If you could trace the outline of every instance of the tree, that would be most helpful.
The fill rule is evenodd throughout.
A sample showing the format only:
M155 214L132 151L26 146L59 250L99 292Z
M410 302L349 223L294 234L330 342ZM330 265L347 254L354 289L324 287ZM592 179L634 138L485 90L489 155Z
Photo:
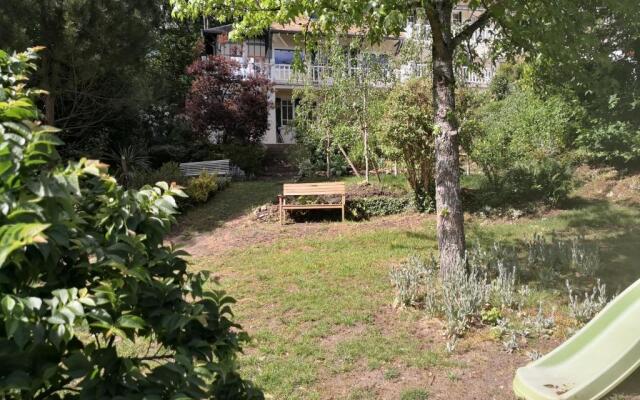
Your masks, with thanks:
M75 137L126 116L127 102L140 98L140 77L143 73L147 54L153 39L153 28L159 21L158 17L159 9L156 0L125 1L115 0L92 1L88 0L73 1L65 0L8 0L1 3L0 10L3 20L0 24L0 48L7 48L14 51L35 45L44 46L41 67L33 78L33 84L48 91L44 101L46 121L50 124L56 124L65 130L65 135Z
M231 305L234 300L222 291L212 290L206 274L188 272L184 253L166 244L165 238L175 221L176 205L174 196L184 196L180 188L161 182L154 187L147 186L138 191L123 189L107 172L106 165L85 159L63 164L55 148L62 143L55 135L57 129L38 123L41 117L32 99L43 92L26 88L26 80L35 65L32 51L11 56L0 50L0 228L0 396L11 399L168 398L262 399L262 394L237 374L235 359L247 336L231 318Z
M436 181L437 232L440 253L440 265L443 273L461 266L465 250L463 215L459 179L459 152L457 129L453 114L455 110L455 79L453 65L455 49L464 41L470 38L475 31L487 24L495 10L489 9L484 10L478 19L466 26L455 36L452 31L452 12L454 4L452 0L435 0L424 3L425 12L431 28L431 42L434 108L436 131L435 147L436 157L435 177ZM332 34L336 32L346 32L355 26L362 29L361 33L373 42L381 40L387 35L398 35L405 27L409 18L423 3L410 1L406 2L387 0L375 3L368 0L360 0L345 2L310 2L299 0L275 4L269 0L259 1L247 0L230 2L223 0L172 0L175 14L182 16L197 16L204 13L222 21L235 21L236 34L247 35L258 35L273 22L288 23L302 16L314 15L307 25L307 33L318 34ZM482 8L479 1L470 1L468 5L474 10Z
M313 141L315 146L324 148L326 158L330 160L332 152L338 151L343 156L355 175L360 176L355 160L361 160L364 165L364 180L369 183L370 166L375 162L375 147L374 126L381 114L378 109L384 99L386 91L376 86L385 81L380 65L368 62L366 55L363 51L361 41L348 38L328 39L317 47L316 57L324 60L322 71L319 81L313 80L300 89L294 91L294 96L300 100L296 118L299 139L306 142ZM359 66L350 66L347 61L350 54L360 54L361 59ZM330 169L328 160L326 168Z
M417 9L423 9L430 27L431 37L430 46L432 63L433 97L435 131L437 231L441 272L445 274L455 268L461 268L465 250L464 227L459 178L459 142L456 115L454 62L456 51L473 38L474 33L490 24L500 28L500 34L505 37L504 47L527 51L526 55L535 57L541 49L547 54L557 53L562 57L578 55L564 48L565 42L558 38L584 36L586 40L578 41L585 47L597 40L590 32L591 26L576 24L576 15L586 14L591 15L596 8L602 10L603 17L615 10L637 15L637 3L633 0L593 0L577 2L572 0L538 0L534 1L510 0L471 0L464 3L476 17L453 30L452 13L456 1L450 0L403 1L389 0L318 1L296 0L275 3L271 0L172 0L175 15L190 16L211 15L222 21L235 21L235 35L258 35L273 22L289 23L300 17L313 16L308 22L305 37L347 31L355 27L372 42L381 41L386 35L400 35Z
M515 85L511 92L496 100L487 102L469 113L462 124L460 130L466 152L480 168L487 179L489 192L487 201L491 205L501 205L541 200L553 205L566 198L571 174L567 172L572 159L569 147L572 142L582 117L582 113L558 96L542 98L533 93L531 89Z
M18 51L34 45L47 47L41 53L41 66L31 78L30 84L46 89L50 94L41 99L47 122L64 129L60 134L66 143L59 150L65 158L96 157L115 148L132 144L146 149L147 131L141 115L153 106L171 105L171 112L181 113L189 83L184 69L195 59L194 47L200 34L199 24L189 21L179 23L171 19L168 0L2 0L0 4L0 48Z
M434 129L432 115L433 111L431 98L428 94L431 88L431 83L426 79L412 79L394 87L386 101L384 116L381 126L383 133L383 141L396 153L394 159L403 161L407 171L407 178L414 192L418 206L423 207L428 199L433 196L435 160L434 141L433 135Z
M193 78L192 86L187 96L185 107L185 112L191 122L194 131L204 138L216 135L219 143L224 144L258 144L268 129L268 113L270 105L268 99L268 94L271 87L269 81L261 75L251 75L246 77L239 73L240 67L238 63L220 56L210 56L204 59L197 60L189 66L188 72Z

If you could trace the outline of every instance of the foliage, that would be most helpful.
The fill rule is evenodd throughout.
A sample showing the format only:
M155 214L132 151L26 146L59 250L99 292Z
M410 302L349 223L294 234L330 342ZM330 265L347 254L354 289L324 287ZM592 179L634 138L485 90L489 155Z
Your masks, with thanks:
M157 8L159 6L159 20L153 28L153 49L148 55L146 61L146 73L145 80L151 87L152 91L151 95L154 101L152 106L165 105L173 106L177 105L183 106L190 84L190 79L186 72L187 67L197 58L204 54L202 43L201 23L197 20L177 21L171 18L167 0L154 1Z
M357 67L348 68L348 53L363 53L362 43L357 40L351 40L348 45L343 45L339 37L322 42L317 50L326 64L320 87L309 81L304 87L295 91L294 95L300 101L296 113L296 129L298 142L306 145L311 154L309 160L311 164L319 166L323 164L328 173L341 172L344 162L338 162L337 166L332 165L336 154L345 159L356 176L359 170L365 169L365 180L369 180L368 173L372 166L379 162L376 157L380 151L375 129L376 123L381 117L385 91L375 86L386 79L379 63L367 63L365 54Z
M31 52L11 56L0 52L0 178L0 345L0 393L6 398L262 398L261 394L237 374L235 360L247 335L231 319L232 298L221 291L207 289L207 273L187 273L185 254L165 244L164 239L175 220L176 206L174 196L184 196L178 188L162 183L137 190L124 190L106 171L106 165L84 159L63 165L55 148L62 143L55 135L56 129L36 123L40 116L32 101L33 91L25 89L26 77L33 67Z
M498 68L489 86L489 91L495 100L502 100L520 89L519 85L521 80L525 63L519 63L513 64L507 63L503 63Z
M433 115L432 101L429 95L431 88L431 83L423 79L415 80L415 79L395 86L386 100L384 119L382 123L383 140L395 155L395 159L403 161L406 168L407 178L415 194L418 204L422 204L425 197L433 197L435 184L434 179L435 159Z
M204 203L208 200L210 195L214 193L218 190L217 177L206 172L202 172L199 176L188 180L186 191L190 198L199 203Z
M268 101L268 92L270 88L270 82L264 77L260 75L253 75L245 77L238 73L240 67L238 63L221 56L211 56L194 61L187 70L193 81L185 103L185 112L189 119L193 129L201 138L205 139L213 137L219 144L258 144L268 129L268 112L270 105Z
M150 168L149 158L144 150L137 146L131 145L124 147L120 147L116 150L109 153L105 156L105 160L110 164L110 167L115 178L125 187L133 187L136 175L145 173Z
M141 117L141 111L150 109L150 105L182 105L189 82L184 69L195 57L194 47L200 32L199 21L180 22L171 20L168 0L106 0L102 1L82 0L67 1L37 0L7 0L0 2L0 47L18 51L33 45L41 45L47 48L41 52L42 60L39 70L30 78L30 85L46 89L50 94L43 98L46 122L64 128L60 134L66 144L59 149L64 158L100 157L112 147L132 145L144 146L148 131ZM150 147L149 152L155 167L173 158L157 159Z
M401 393L400 398L400 400L428 400L429 398L429 392L423 389L408 389L410 390L405 390Z
M409 258L406 262L399 266L394 268L390 272L391 281L396 291L396 297L394 301L394 306L411 306L421 299L423 287L421 287L422 282L427 279L431 272L428 264L424 263L422 259L414 255Z
M538 289L559 289L557 283L569 278L596 282L591 294L586 293L583 301L574 295L568 280L570 316L580 323L586 322L607 303L603 284L593 278L599 264L596 250L587 246L584 237L561 239L553 236L548 241L536 233L532 239L517 247L495 243L488 247L478 245L469 248L465 260L465 268L459 268L441 276L435 259L425 260L415 256L391 271L391 280L396 292L395 306L419 306L428 314L435 317L441 317L446 321L447 331L451 338L450 349L455 349L455 338L464 335L469 328L479 321L497 327L493 332L498 339L507 338L505 342L506 349L513 352L519 336L525 337L529 334L549 335L555 324L554 318L545 316L540 305L536 316L523 318L521 322L525 330L521 332L514 331L505 320L507 314L518 311L529 303L532 293L530 285L518 285L519 281L535 282L541 285Z
M183 162L209 160L208 154L210 143L192 132L189 122L182 113L181 109L175 105L155 104L140 112L139 117L141 125L140 130L140 136L144 139L144 143L137 145L146 147L152 166L156 168L169 161Z
M569 297L569 305L570 315L580 324L586 323L594 317L607 304L606 285L601 284L599 278L590 293L584 293L584 297L581 301L579 295L574 295L574 291L567 279L566 283Z
M264 147L261 143L249 144L244 144L231 143L227 144L224 144L212 146L209 158L212 159L230 159L233 164L237 166L250 176L258 173L262 171L266 152Z
M346 208L353 218L357 220L363 219L367 219L371 217L398 214L405 212L414 208L415 210L415 204L411 198L405 196L401 197L395 196L382 195L380 196L372 196L350 199L347 202Z
M490 307L492 308L485 309L481 311L480 315L482 322L488 325L496 325L502 317L502 314L499 308L495 307Z
M552 97L544 100L526 89L512 93L501 100L491 102L472 112L465 120L461 130L465 137L463 144L470 157L480 167L487 178L492 198L496 201L509 202L528 201L541 199L554 205L566 197L569 189L570 172L568 168L571 160L567 154L568 146L572 141L576 127L576 115L573 109L559 97Z
M544 285L549 286L561 280L562 276L568 274L592 278L599 272L601 264L598 249L587 245L584 237L580 236L567 240L560 239L554 234L548 240L540 235L534 235L531 239L524 241L526 251L528 267L527 272Z
M589 0L589 11L567 19L540 2L526 11L540 13L540 21L555 19L556 23L545 26L538 24L520 24L513 32L516 36L511 38L523 46L534 67L532 71L536 87L545 93L565 95L570 98L576 98L594 119L606 121L604 125L617 122L630 123L636 130L640 125L639 103L640 83L637 74L640 45L637 39L640 33L640 24L635 16L638 4L631 0ZM523 16L523 10L518 13L504 17L508 28Z
M181 185L185 185L187 180L180 169L179 163L173 162L166 162L158 169L153 169L146 172L135 174L132 186L134 188L140 188L145 185L155 185L155 183L162 181L174 183Z
M602 164L612 166L619 168L630 167L636 167L640 165L640 128L635 128L628 122L617 121L610 123L603 122L597 123L593 128L584 130L575 142L580 146L581 152L587 161L598 164Z

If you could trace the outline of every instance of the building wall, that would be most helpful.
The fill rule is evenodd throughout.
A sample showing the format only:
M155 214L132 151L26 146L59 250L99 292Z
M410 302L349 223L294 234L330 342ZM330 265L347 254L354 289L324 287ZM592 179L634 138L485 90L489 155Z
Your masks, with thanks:
M269 96L269 101L272 106L269 111L269 126L262 143L269 144L278 143L278 129L276 103L276 99L291 99L293 87L299 87L304 82L293 77L291 69L286 64L276 65L275 54L277 50L296 50L297 46L294 33L271 31L269 39L263 38L264 47L257 50L255 46L261 42L259 41L231 44L227 42L228 36L224 33L215 32L216 52L232 58L241 63L246 74L257 73L252 71L268 72L273 84L273 89ZM399 38L385 40L367 49L368 53L393 55L398 51ZM473 12L463 4L456 7L454 11L454 24L465 24L475 19L478 14ZM469 71L464 71L465 79L469 84L480 86L486 83L486 76ZM476 50L482 55L488 52L487 46L480 42ZM310 75L316 79L316 71L320 71L319 76L322 76L322 66L317 66ZM410 67L408 74L413 74L413 70L421 65ZM346 45L350 39L345 37L343 40ZM314 79L314 84L322 83L321 77L317 83ZM285 138L285 142L290 141L291 137ZM410 28L406 35L411 36Z

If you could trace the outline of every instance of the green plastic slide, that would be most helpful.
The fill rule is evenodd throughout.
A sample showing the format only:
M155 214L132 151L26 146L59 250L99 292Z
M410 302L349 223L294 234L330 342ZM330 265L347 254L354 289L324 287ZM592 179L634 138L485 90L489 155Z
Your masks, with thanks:
M566 399L580 400L599 399L625 380L640 364L640 279L612 301L589 323L563 344L545 356L517 370L513 385L516 396L529 400Z

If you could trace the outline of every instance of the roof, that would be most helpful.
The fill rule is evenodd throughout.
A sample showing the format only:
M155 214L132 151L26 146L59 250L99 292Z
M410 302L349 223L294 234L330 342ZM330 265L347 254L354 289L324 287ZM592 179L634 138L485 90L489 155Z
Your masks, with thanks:
M300 33L306 30L310 22L309 18L303 17L297 17L294 21L284 24L275 22L271 24L269 30L276 33ZM233 29L233 24L225 24L217 27L209 28L202 30L206 33L211 33L218 34L231 32ZM357 28L350 28L346 34L356 36L362 34L362 30Z

